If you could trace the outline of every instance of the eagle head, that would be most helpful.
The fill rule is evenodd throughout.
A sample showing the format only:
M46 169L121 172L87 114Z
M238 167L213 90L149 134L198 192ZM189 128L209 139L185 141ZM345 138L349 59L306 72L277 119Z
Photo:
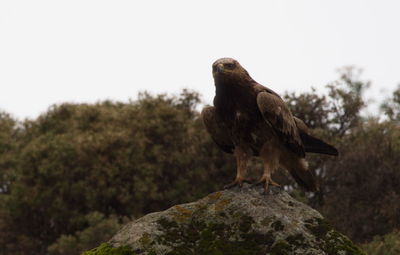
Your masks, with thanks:
M220 58L213 63L212 68L213 76L216 82L221 81L237 81L241 80L246 79L246 80L251 79L248 73L240 64L237 60L230 58Z

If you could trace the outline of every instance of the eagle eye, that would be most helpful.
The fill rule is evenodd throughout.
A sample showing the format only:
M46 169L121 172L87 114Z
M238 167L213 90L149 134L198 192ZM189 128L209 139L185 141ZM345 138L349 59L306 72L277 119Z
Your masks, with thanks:
M231 63L226 63L224 66L229 69L233 69L235 66L235 64Z

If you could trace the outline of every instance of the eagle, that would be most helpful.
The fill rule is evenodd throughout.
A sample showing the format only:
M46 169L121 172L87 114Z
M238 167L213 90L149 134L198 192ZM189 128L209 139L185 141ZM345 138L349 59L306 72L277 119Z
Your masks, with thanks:
M211 67L215 85L215 95L212 106L207 106L202 110L201 115L207 131L220 149L227 153L233 154L236 160L237 170L236 179L224 188L230 188L238 185L242 186L244 182L252 182L246 177L248 161L255 155L263 159L263 173L260 179L253 185L263 185L265 193L270 185L280 186L270 178L272 173L280 167L287 170L298 184L307 191L317 191L319 187L313 174L308 169L308 165L304 155L308 152L338 156L338 149L311 135L305 123L300 119L294 116L281 97L272 90L258 83L250 77L249 73L233 58L222 58L215 61Z

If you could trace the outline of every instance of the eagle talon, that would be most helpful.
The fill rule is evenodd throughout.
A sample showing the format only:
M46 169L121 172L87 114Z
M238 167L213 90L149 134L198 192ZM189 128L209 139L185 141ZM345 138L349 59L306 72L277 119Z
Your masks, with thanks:
M269 184L271 184L273 186L277 187L281 187L281 185L275 182L270 178L268 179L264 177L263 176L260 180L252 185L254 187L261 185L263 185L264 190L264 194L267 194L269 189Z

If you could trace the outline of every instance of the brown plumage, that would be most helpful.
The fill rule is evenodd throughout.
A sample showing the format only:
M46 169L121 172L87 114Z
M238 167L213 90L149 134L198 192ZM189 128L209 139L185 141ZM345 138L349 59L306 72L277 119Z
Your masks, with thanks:
M271 174L279 167L286 168L299 185L309 191L318 191L318 186L312 174L307 168L305 157L305 152L311 152L332 155L338 155L338 151L332 146L309 134L307 127L301 119L295 118L280 96L270 89L259 84L251 78L247 71L235 60L230 58L222 58L213 63L213 70L216 92L214 99L214 107L205 107L202 112L202 117L207 130L211 135L216 144L225 152L234 154L237 162L237 174L235 180L226 187L241 185L246 181L247 164L252 156L260 156L264 162L264 172L257 184L263 184L266 191L269 184L278 185L271 178Z

